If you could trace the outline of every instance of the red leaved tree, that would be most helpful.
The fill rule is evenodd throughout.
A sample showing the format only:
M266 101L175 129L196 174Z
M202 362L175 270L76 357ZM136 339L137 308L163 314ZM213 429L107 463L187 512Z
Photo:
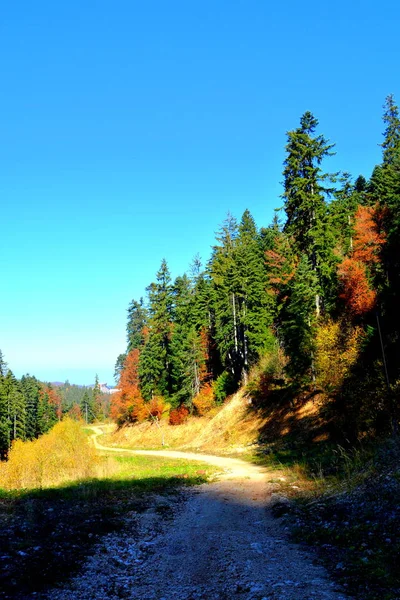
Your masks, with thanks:
M355 214L355 219L352 257L345 257L338 269L338 274L342 289L340 295L349 311L354 316L361 316L372 310L376 302L376 293L370 282L370 268L379 263L379 256L381 247L385 240L384 236L380 233L377 221L377 210L373 207L368 207L359 205Z
M114 420L120 425L130 422L131 423L144 420L147 416L147 412L144 401L139 390L139 377L138 373L139 361L139 349L133 349L126 357L123 368L121 371L118 387L119 391L112 395L110 411L111 417Z

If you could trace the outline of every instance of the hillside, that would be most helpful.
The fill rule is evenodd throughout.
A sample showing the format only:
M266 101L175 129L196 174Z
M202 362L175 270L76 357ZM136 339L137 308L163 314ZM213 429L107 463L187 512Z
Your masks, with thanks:
M121 427L108 434L103 440L109 445L130 448L158 448L162 446L162 438L167 447L179 449L195 449L199 451L210 451L226 453L242 453L257 442L260 432L265 425L266 419L259 417L249 410L249 400L245 396L243 391L239 391L219 409L214 409L210 416L191 418L185 423L174 426L169 425L167 420L161 420L158 427L154 423L147 421L131 427Z

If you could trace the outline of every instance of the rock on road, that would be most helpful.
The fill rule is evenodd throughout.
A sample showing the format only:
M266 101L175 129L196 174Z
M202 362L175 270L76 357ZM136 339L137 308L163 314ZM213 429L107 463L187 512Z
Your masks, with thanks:
M236 459L170 451L127 451L143 454L190 458L219 466L225 470L216 482L185 490L177 496L154 498L153 507L143 514L133 516L127 515L125 531L104 536L79 575L61 589L52 591L45 597L49 600L105 599L129 598L139 600L342 600L347 598L330 580L325 570L313 563L313 555L288 541L282 528L269 509L272 487L267 480L272 474L265 469ZM173 520L166 519L163 509L167 509L175 504ZM96 448L111 451L124 451L101 446L94 437Z

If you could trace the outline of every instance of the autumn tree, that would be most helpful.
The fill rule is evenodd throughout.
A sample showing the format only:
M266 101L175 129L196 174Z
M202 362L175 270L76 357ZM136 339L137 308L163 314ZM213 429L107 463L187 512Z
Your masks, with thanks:
M120 425L127 423L133 423L144 419L147 414L139 386L139 351L136 347L128 353L122 370L118 384L118 391L112 395L111 399L110 416Z

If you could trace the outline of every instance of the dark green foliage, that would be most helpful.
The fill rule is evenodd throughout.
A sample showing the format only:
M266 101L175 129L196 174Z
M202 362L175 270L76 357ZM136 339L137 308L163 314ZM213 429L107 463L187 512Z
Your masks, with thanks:
M140 356L139 372L142 395L146 399L151 399L154 395L169 396L172 392L172 367L171 344L172 330L173 298L170 275L167 264L164 258L157 274L156 281L148 287L149 301L149 326L148 338Z
M317 277L307 256L303 254L291 284L290 295L284 309L282 328L285 350L290 360L287 370L291 377L301 380L312 376L314 344L314 329L316 321L315 300L318 287Z
M261 243L254 219L247 209L243 215L239 228L235 251L235 270L234 277L239 313L238 317L239 325L239 340L242 347L243 361L243 366L246 372L249 368L269 346L272 338L271 334L273 303L271 297L266 294L267 282L267 277Z
M69 380L64 383L56 388L58 394L62 400L62 410L64 415L71 410L75 405L80 405L84 394L87 390L88 391L92 392L88 386L82 386L69 383Z
M91 423L96 419L95 407L94 402L94 397L93 393L89 393L89 392L86 388L82 397L80 405L81 413L86 423L86 424Z
M400 377L400 234L400 122L393 96L386 99L384 118L383 164L376 166L369 182L360 174L354 182L348 173L330 175L324 171L324 162L332 153L333 145L317 132L318 120L309 112L304 113L297 128L288 132L283 175L285 222L281 225L276 217L271 226L258 230L249 210L245 210L239 223L229 214L217 234L211 257L204 272L199 257L195 258L189 275L178 276L172 285L165 259L154 282L148 288L148 305L133 300L128 310L127 349L137 348L140 352L139 367L140 389L146 401L161 394L174 406L186 405L190 408L193 399L205 384L212 383L217 402L246 380L251 367L275 351L280 357L280 376L274 378L276 386L289 384L292 390L300 386L317 388L314 360L316 333L327 318L345 324L345 328L361 328L360 336L376 325L373 307L379 308L382 338L364 336L365 350L359 360L368 374L365 395L368 399L367 388L378 390L378 381L384 371L383 354L387 363L391 387ZM369 426L361 413L355 412L354 420ZM118 358L116 368L117 375L123 366L124 354ZM364 305L367 309L358 312L353 308Z
M26 375L21 378L21 389L26 401L26 439L31 440L35 438L38 430L37 426L38 414L39 396L40 386L39 382L36 378L29 375Z
M336 261L333 252L335 242L332 228L329 221L326 199L334 193L334 187L326 187L325 183L333 180L334 176L323 173L321 167L323 159L333 154L331 150L334 146L328 143L322 135L314 135L319 121L309 112L305 112L301 119L300 127L288 133L288 141L286 147L287 157L284 164L284 199L287 218L284 229L292 238L296 251L300 255L305 254L317 277L316 302L315 308L318 317L324 304L329 305L333 299Z
M384 107L385 111L384 110L383 120L386 127L384 133L384 142L382 143L383 153L383 161L384 165L390 165L398 159L398 155L400 148L400 124L399 111L397 106L395 103L393 95L389 95L386 99Z
M145 341L145 332L144 332L147 321L147 312L144 306L143 298L140 298L139 302L133 299L130 304L128 310L127 333L127 353L134 349L142 347Z
M122 369L123 369L124 365L127 355L127 353L122 353L118 355L115 365L114 370L114 379L117 384L119 381Z
M37 410L37 422L36 437L45 433L51 429L58 421L55 405L51 401L50 396L48 391L43 391L40 395Z
M232 374L225 371L213 382L213 389L215 400L217 404L221 404L228 396L234 393L237 389L238 385L234 378Z

